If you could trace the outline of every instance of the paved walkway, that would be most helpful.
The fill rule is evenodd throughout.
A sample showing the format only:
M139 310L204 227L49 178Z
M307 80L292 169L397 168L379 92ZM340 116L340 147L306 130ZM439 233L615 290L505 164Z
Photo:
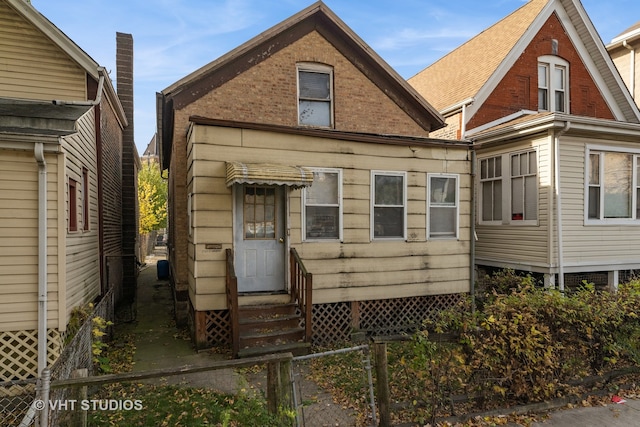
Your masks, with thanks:
M165 259L164 248L157 248L155 255L146 258L146 265L142 267L138 279L137 301L134 320L128 324L122 325L122 332L133 334L136 349L134 359L134 372L139 372L167 368L177 368L188 365L193 366L203 366L219 360L224 360L226 356L206 351L198 352L193 346L187 331L179 330L174 323L172 294L168 280L158 280L157 275L157 260ZM208 387L224 393L237 393L245 380L231 369L224 369L194 374L170 376L152 381L156 383L171 384L181 383L196 387Z

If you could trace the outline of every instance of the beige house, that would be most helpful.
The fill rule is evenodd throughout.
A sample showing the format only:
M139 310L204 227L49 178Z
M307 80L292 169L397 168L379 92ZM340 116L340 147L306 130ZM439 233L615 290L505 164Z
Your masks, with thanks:
M169 256L178 317L191 323L199 347L232 344L236 354L244 355L269 342L303 341L328 342L350 338L352 330L391 334L414 326L439 308L450 305L470 290L471 182L468 143L428 138L431 132L444 126L440 115L320 1L158 93L160 159L169 176ZM269 326L257 323L256 318L270 318ZM285 307L293 303L298 307L285 314ZM288 323L274 323L274 318L285 318ZM270 336L260 336L259 331L270 330ZM300 325L306 328L302 334L295 333Z
M122 165L127 161L135 167L135 147L122 136L129 122L107 72L27 2L20 0L0 0L0 146L0 360L0 381L33 377L55 361L62 351L63 339L73 308L97 301L112 288L116 299L122 298L124 281L135 286L134 257L127 257L123 245L123 197L136 189L134 183L125 181L130 171Z
M580 2L576 0L532 0L514 12L410 79L410 83L447 118L449 133L456 129L455 137L472 140L476 153L477 264L485 267L510 268L544 274L546 285L578 286L583 280L613 286L640 268L640 112Z
M614 38L606 47L612 59L637 104L638 103L640 92L640 23L638 22Z

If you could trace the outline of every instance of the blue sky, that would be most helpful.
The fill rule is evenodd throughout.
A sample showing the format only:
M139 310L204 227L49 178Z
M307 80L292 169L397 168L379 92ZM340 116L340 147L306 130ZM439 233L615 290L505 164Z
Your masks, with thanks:
M313 3L313 0L155 0L30 0L34 6L101 65L110 70L115 81L115 32L132 33L134 41L134 112L136 144L141 155L155 131L155 93ZM527 0L324 0L330 8L404 78L409 78L467 40L523 5ZM640 20L640 0L582 0L584 6L605 44L609 43L614 37Z

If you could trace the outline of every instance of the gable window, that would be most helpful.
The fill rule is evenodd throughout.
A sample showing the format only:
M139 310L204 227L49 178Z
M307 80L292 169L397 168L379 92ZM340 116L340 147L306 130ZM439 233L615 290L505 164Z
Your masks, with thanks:
M371 229L372 239L400 238L405 240L406 236L406 173L402 172L392 172L372 171L371 180L371 199L373 205L371 211Z
M557 56L547 55L539 58L538 69L538 110L542 111L563 112L568 112L568 95L567 91L568 85L568 63Z
M333 84L333 73L331 67L326 66L319 64L298 64L298 124L303 125L329 127L333 126L333 92L332 88Z
M480 167L481 205L481 222L502 221L502 160L501 156L498 156L480 160Z
M520 221L537 220L538 203L537 184L537 164L536 151L528 151L511 155L511 221Z
M640 155L634 153L613 151L588 150L586 194L586 216L588 220L600 220L610 222L616 222L616 220L625 220L640 219L640 212L638 200L640 193L639 176L640 170Z
M458 210L459 206L458 189L458 175L451 175L428 174L428 210L429 214L428 229L428 234L429 238L458 238Z
M68 184L68 231L73 232L78 231L78 222L77 201L78 203L77 195L77 191L78 183L73 179L69 177Z
M311 187L304 188L303 193L303 218L304 236L305 240L342 240L342 171L338 169L315 169L313 172L313 183Z

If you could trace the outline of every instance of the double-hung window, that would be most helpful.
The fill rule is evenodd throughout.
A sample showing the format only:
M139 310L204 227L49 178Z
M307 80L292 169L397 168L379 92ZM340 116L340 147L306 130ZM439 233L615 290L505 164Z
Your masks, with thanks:
M375 240L380 239L406 239L406 206L407 202L406 187L406 172L393 172L371 171L371 198L372 202L371 217L371 238Z
M538 110L543 111L561 112L565 113L568 112L569 99L567 90L568 86L568 62L556 56L548 55L538 58Z
M495 225L509 224L516 225L536 225L538 218L538 167L537 150L531 149L526 151L506 153L496 156L479 159L479 220L480 224Z
M458 218L459 202L458 179L458 175L428 174L428 234L429 238L458 238Z
M89 186L89 173L87 168L83 168L82 173L83 177L82 186L82 214L83 230L88 231L90 228L90 219L89 212L90 214L89 205L89 193L90 195Z
M78 182L72 178L68 178L68 231L73 232L78 231Z
M332 127L333 123L333 72L331 67L319 64L301 63L298 67L298 123L301 125L325 127Z
M497 156L480 160L480 175L481 197L481 222L502 221L502 156Z
M313 184L303 190L303 224L304 230L303 234L305 240L342 240L342 171L339 169L313 169Z
M510 155L511 161L511 222L522 221L537 220L538 204L537 156L536 151L530 151L512 154Z
M639 199L640 195L640 152L633 152L592 149L588 149L587 156L585 199L585 216L587 222L614 223L640 219Z

